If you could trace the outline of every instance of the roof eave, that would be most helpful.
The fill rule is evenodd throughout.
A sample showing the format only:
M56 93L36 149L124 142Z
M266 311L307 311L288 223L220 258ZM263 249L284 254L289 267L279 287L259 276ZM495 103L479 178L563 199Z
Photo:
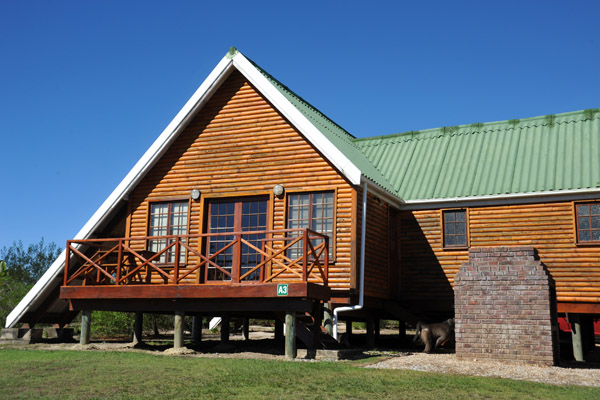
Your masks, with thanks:
M447 206L481 206L520 202L559 201L565 201L596 198L600 193L600 187L588 188L565 190L560 190L537 192L515 193L491 195L456 197L432 199L428 199L406 200L400 208L408 210L439 208L444 208Z

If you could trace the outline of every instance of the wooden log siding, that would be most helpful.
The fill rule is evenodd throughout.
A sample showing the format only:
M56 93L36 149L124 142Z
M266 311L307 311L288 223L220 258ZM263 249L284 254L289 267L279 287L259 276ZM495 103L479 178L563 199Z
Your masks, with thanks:
M390 294L389 272L390 264L389 233L389 212L387 203L379 200L372 194L368 193L367 198L367 215L365 263L365 295L382 298L388 298ZM362 189L358 189L357 220L357 249L356 256L360 258L360 239L362 212ZM359 259L356 264L359 268L360 259Z
M201 201L190 203L189 234L200 233L204 226L204 203L207 198L258 195L269 195L272 209L268 229L281 229L286 228L285 199L275 199L271 192L274 185L282 183L287 193L323 190L336 190L337 204L335 263L329 270L329 286L335 289L348 289L350 285L352 218L352 198L354 189L338 173L238 72L234 72L226 81L132 193L131 200L130 236L146 236L148 232L148 210L149 202L172 198L188 199L191 189L199 189L202 194ZM145 244L131 244L143 249Z
M471 247L498 246L532 246L536 248L542 262L546 265L556 282L557 301L562 302L585 302L600 303L600 246L577 246L575 239L574 211L572 202L558 202L554 203L469 208L469 230ZM448 283L453 287L455 275L463 262L468 260L468 250L442 250L440 210L427 210L425 211L402 211L401 234L401 260L403 279L401 294L403 299L422 297L450 301L436 271L442 271Z

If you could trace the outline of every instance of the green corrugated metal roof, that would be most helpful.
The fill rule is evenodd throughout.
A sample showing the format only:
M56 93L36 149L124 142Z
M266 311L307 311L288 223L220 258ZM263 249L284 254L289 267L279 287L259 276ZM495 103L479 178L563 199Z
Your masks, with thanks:
M386 178L395 194L405 200L421 200L581 189L600 187L600 108L554 115L489 123L465 125L353 140L354 143Z
M393 194L396 194L386 178L355 145L353 136L326 116L316 108L295 93L251 60L248 59L288 101L299 111L329 140L361 171L363 175Z

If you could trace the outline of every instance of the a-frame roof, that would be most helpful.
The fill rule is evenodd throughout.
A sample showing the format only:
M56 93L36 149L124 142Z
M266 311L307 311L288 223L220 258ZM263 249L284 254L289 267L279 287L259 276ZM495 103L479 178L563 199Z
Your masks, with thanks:
M403 201L390 191L391 187L386 179L356 147L352 141L352 136L251 61L235 48L231 48L162 133L79 232L74 239L85 239L90 237L108 221L133 189L160 158L202 108L233 70L238 70L352 185L366 183L370 189L394 204L400 205ZM18 323L25 313L37 309L60 283L61 273L64 268L65 252L63 252L17 306L7 317L6 327L11 327Z

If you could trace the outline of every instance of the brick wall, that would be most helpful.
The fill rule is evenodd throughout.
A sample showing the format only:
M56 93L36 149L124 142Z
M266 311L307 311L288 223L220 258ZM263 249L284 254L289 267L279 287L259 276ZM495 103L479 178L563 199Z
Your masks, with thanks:
M456 354L459 359L489 359L510 362L544 365L554 365L558 360L558 334L554 282L544 265L539 261L533 247L486 247L469 249L469 262L464 262L455 279Z

